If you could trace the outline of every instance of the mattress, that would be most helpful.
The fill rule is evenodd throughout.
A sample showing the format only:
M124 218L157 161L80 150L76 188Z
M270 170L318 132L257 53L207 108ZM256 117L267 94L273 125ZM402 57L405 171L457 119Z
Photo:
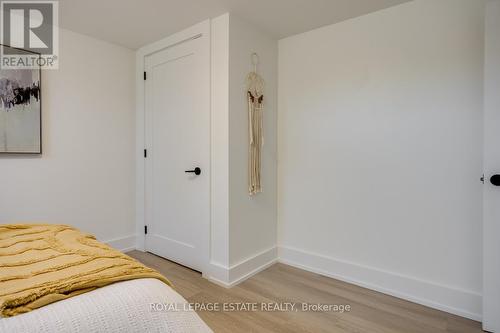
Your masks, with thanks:
M37 332L42 333L65 332L79 332L83 333L102 332L213 332L194 311L190 310L186 300L169 286L157 279L147 278L115 283L65 300L50 304L30 312L12 317L0 319L0 333L24 333Z

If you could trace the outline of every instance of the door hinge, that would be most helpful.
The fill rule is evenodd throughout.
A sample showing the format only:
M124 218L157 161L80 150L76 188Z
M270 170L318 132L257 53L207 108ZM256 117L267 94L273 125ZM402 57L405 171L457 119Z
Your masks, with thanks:
M145 70L144 72L144 80L148 79L147 78L147 75Z
M147 158L147 149L144 149L144 158Z
M144 233L147 234L148 233L148 229L146 224L144 227Z

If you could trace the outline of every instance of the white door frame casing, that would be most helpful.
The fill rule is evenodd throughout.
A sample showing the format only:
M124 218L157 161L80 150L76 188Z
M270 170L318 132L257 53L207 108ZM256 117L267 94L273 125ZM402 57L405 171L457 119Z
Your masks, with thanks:
M206 61L206 72L210 73L210 21L207 20L196 25L161 40L140 48L136 53L136 236L136 247L138 250L145 251L145 231L146 219L145 202L146 196L145 185L146 187L145 179L146 171L144 153L144 149L147 149L146 144L145 121L146 112L145 107L145 82L144 78L145 66L145 57L157 52L197 37L203 45L202 49L203 57ZM203 251L202 264L202 272L207 271L210 259L210 215L207 222L200 231L202 234L202 247ZM205 77L199 79L206 80L205 85L207 90L205 95L207 96L206 110L210 115L210 74ZM208 166L208 173L211 174L210 166Z

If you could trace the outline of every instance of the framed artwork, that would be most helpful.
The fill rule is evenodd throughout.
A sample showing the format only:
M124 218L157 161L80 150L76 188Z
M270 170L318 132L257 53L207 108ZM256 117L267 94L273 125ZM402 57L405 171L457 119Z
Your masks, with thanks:
M42 154L42 148L41 107L41 70L28 68L24 69L3 69L0 65L0 154ZM20 50L29 54L38 54L25 50ZM4 49L11 46L0 45Z

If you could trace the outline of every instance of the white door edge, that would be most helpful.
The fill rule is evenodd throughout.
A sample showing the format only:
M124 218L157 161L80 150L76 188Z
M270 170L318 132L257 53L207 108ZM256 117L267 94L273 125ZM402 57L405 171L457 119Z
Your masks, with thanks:
M492 185L490 179L493 174L500 174L500 148L499 144L500 134L498 130L500 123L500 99L498 92L500 85L500 1L490 1L486 4L485 23L485 47L484 122L484 183L483 202L484 206L483 219L483 329L492 332L500 332L500 206L500 187Z

